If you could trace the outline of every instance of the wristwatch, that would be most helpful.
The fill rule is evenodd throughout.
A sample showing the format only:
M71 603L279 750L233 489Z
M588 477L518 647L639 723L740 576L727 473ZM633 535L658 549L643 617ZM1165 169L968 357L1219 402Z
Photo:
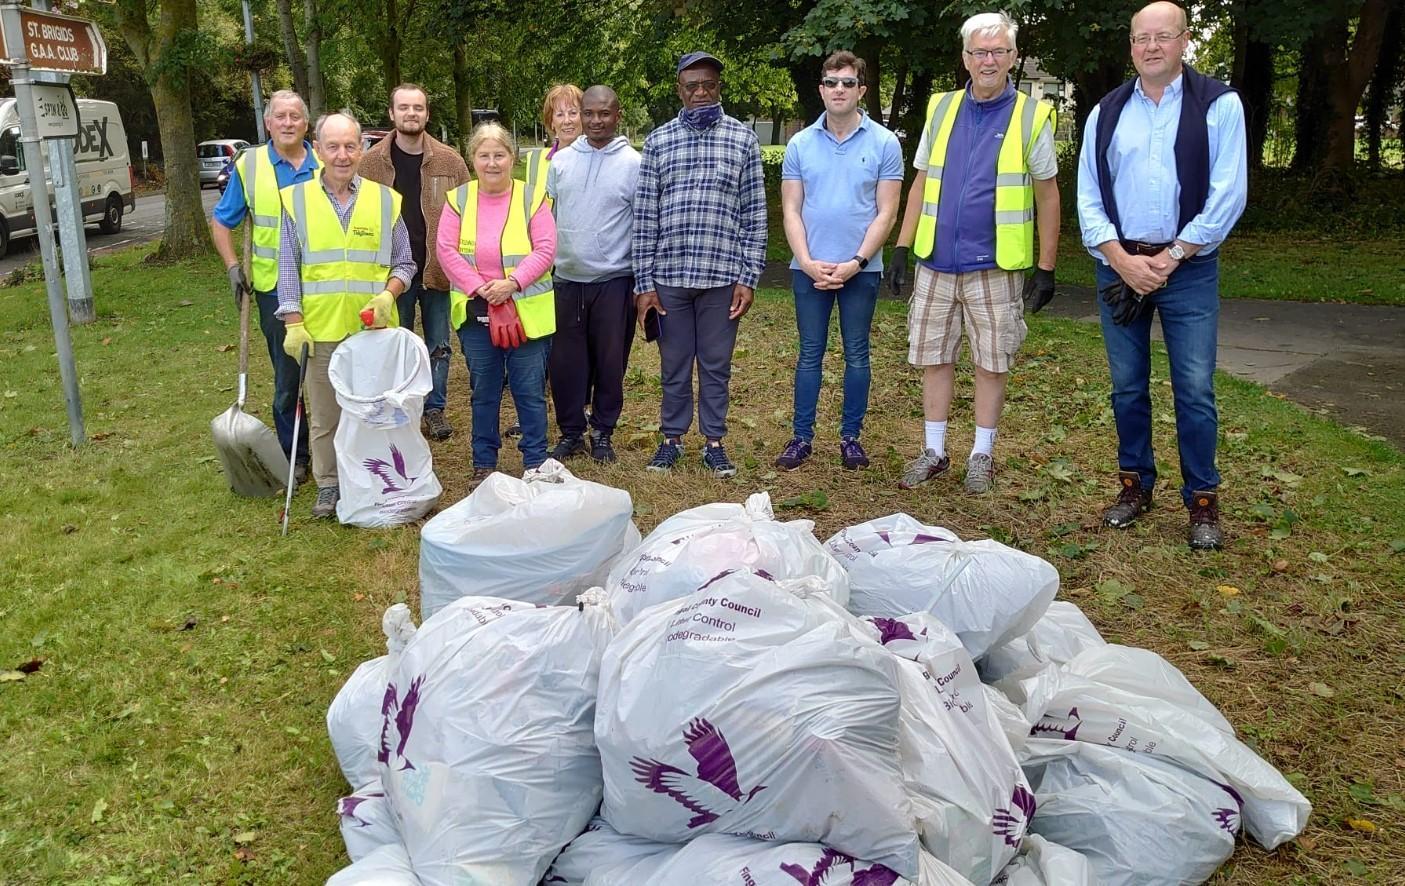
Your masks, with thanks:
M1186 252L1179 243L1173 242L1167 251L1167 255L1178 262L1184 261L1186 257Z
M857 254L852 257L851 260L857 262L861 271L866 269L869 263L869 259Z

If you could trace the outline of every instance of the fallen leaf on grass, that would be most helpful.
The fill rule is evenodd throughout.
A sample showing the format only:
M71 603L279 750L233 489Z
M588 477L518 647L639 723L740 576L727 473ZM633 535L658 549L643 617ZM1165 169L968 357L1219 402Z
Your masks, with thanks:
M31 674L37 672L42 666L45 660L37 658L32 659L17 666L16 670L25 674Z
M112 337L104 337L101 341L101 345L106 346L110 345L112 341Z
M1199 640L1190 640L1187 645L1192 651L1203 651L1209 649L1210 645L1208 642Z
M255 857L254 853L249 849L241 847L234 854L235 859L241 862L246 863L253 861Z
M828 508L829 502L827 494L822 490L812 490L806 493L783 500L779 505L780 509L808 508L816 510L824 510Z
M188 618L178 630L183 632L192 630L197 626L198 620L192 616Z
M1329 686L1320 682L1312 682L1307 686L1312 693L1321 697L1328 698L1335 696L1336 692Z
M1400 553L1405 552L1405 538L1398 538L1392 540L1389 545L1390 548L1393 553Z
M1218 585L1217 590L1220 594L1226 597L1231 597L1240 594L1240 589L1236 586L1224 584L1225 585Z
M233 841L237 844L247 844L253 842L256 838L256 833L252 831L237 832L233 837Z
M0 671L0 683L16 682L23 681L26 675L17 671Z
M1366 476L1370 473L1367 469L1356 467L1343 466L1341 469L1346 476L1351 477Z
M1344 861L1344 866L1349 873L1355 876L1364 877L1368 875L1369 870L1365 863L1358 859L1352 858Z
M1271 565L1272 572L1281 573L1289 570L1289 562L1285 559L1277 559Z
M1321 564L1328 562L1329 556L1322 552L1314 551L1309 553L1308 557L1312 562Z
M187 300L182 300L177 303L179 307L186 307L194 305L194 302L191 300L185 299Z
M1295 842L1302 849L1311 852L1315 850L1317 846L1316 842L1313 838L1306 836L1299 836Z
M77 531L78 527L72 524L64 524L61 528L61 532L64 534L72 534Z
M108 805L104 798L98 798L94 804L90 816L91 823L96 823L101 822Z
M1365 833L1375 833L1378 829L1374 823L1365 819L1349 818L1345 820L1349 827L1354 830Z
M235 346L232 344L226 344L217 347L216 350L221 353L225 353L233 350Z

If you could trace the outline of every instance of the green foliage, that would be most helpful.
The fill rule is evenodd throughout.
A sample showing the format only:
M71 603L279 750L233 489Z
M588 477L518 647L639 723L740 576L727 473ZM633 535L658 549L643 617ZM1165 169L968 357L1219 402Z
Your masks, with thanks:
M760 148L766 187L769 194L778 194L781 180L782 167L785 151L785 145L765 145Z

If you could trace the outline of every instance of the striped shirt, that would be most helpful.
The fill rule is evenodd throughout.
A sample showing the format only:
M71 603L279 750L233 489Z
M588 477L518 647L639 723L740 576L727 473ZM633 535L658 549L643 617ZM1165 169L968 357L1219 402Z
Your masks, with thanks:
M274 315L281 318L288 313L301 313L301 249L295 222L285 210L281 222L277 285L278 307ZM407 290L418 268L413 259L408 233L402 218L396 218L392 233L391 276L401 280ZM318 181L326 193L344 229L348 227L362 180L358 174L349 183L351 197L344 206L332 194L325 181L319 177Z
M681 116L652 131L644 143L634 206L633 259L636 293L655 291L659 284L680 288L701 289L739 283L755 289L765 264L767 219L763 174L758 139L752 130L726 114L713 126L699 132L683 123Z

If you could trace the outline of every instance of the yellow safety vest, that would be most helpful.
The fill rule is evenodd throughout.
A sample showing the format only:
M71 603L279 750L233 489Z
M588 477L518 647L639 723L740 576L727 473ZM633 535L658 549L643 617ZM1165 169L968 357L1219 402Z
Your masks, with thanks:
M252 228L251 284L256 291L265 292L275 290L277 281L277 255L280 231L281 201L275 168L269 156L268 145L261 145L246 151L236 164L240 178Z
M540 187L529 187L526 181L514 180L507 221L501 236L500 246L504 277L509 276L532 251L528 223L546 199L543 173ZM525 284L523 290L515 298L515 304L526 335L530 340L552 335L556 329L553 281L549 271L538 280ZM479 183L475 180L457 188L448 195L447 204L460 218L459 252L476 270L475 251ZM467 320L469 295L454 287L451 291L451 327L457 329Z
M531 195L532 199L537 199L537 193L545 194L546 190L549 165L552 159L548 156L550 148L540 148L528 151L523 159L524 169L522 181L526 184L526 193Z
M280 192L284 209L296 223L301 262L302 315L305 328L314 341L339 341L362 328L359 314L369 299L384 290L392 265L393 228L401 213L401 195L384 185L361 178L348 225L344 230L329 197L322 186L320 170L317 178L286 187ZM398 325L398 313L392 308L391 325Z
M996 265L1010 271L1027 269L1034 265L1034 202L1032 181L1028 169L1028 157L1036 137L1044 126L1054 126L1055 109L1046 102L1033 99L1017 90L1014 108L997 157L994 213ZM934 95L929 102L926 127L930 152L922 206L913 248L918 257L927 258L933 255L944 165L951 132L967 91L962 90Z

